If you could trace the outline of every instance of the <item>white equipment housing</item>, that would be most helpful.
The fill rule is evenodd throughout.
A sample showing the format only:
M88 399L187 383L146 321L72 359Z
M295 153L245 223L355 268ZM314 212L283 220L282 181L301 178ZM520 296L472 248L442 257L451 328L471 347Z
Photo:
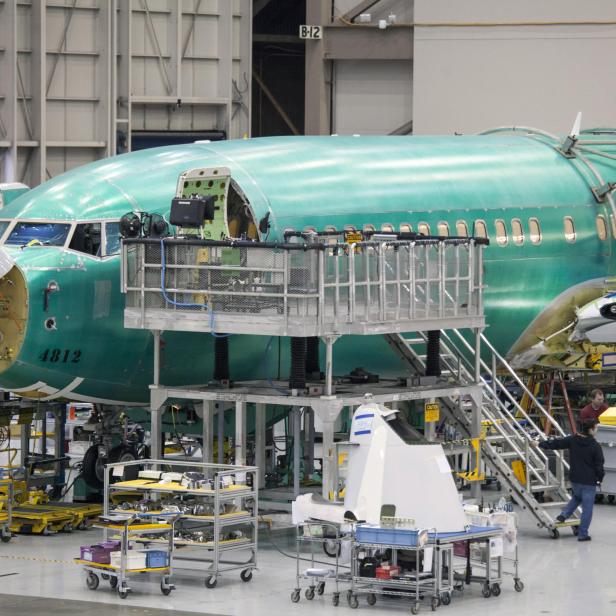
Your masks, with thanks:
M466 523L464 511L452 476L451 469L441 446L437 444L411 444L407 441L413 434L407 422L397 410L388 409L375 403L366 403L357 408L352 421L344 505L314 501L313 495L302 495L293 503L294 523L311 518L341 523L351 513L355 519L373 524L380 524L384 505L389 512L386 516L413 520L415 528L435 528L440 532L454 532L464 530Z

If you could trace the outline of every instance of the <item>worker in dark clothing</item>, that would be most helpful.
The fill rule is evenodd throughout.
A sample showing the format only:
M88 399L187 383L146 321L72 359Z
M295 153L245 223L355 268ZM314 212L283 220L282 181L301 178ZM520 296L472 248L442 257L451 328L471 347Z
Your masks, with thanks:
M604 401L604 393L599 389L593 389L590 393L591 402L581 410L580 419L580 423L590 419L598 419L603 412L608 409L608 405Z
M561 450L568 449L570 453L570 477L572 493L572 498L557 517L557 521L562 523L573 514L577 507L581 504L582 514L578 534L578 541L590 541L591 537L588 533L591 521L596 491L604 477L604 457L601 447L594 438L597 430L598 421L594 419L588 419L582 423L582 432L575 435L540 442L534 441L533 446L546 450Z

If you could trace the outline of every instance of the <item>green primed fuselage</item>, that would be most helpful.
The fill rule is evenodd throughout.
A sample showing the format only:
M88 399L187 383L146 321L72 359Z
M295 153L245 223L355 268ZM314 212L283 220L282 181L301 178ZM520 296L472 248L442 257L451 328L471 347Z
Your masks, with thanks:
M428 224L432 235L442 233L446 222L452 236L460 233L462 220L477 235L476 221L484 221L491 242L485 253L485 306L490 340L505 354L528 326L554 298L572 286L591 279L613 276L616 267L608 206L595 200L591 188L599 184L579 163L562 155L550 144L526 137L504 135L463 137L319 137L273 138L165 147L110 158L63 174L23 195L0 212L0 219L51 221L116 221L129 210L168 213L180 173L195 167L227 166L249 203L256 222L270 212L271 229L267 240L281 240L286 228L342 229L346 226L423 230L419 223ZM93 256L60 246L4 246L22 272L28 288L27 321L23 341L0 376L0 387L32 395L99 402L148 403L153 361L152 336L147 332L123 328L124 299L120 292L120 255ZM208 335L168 333L163 335L161 382L170 385L205 383L212 377L213 339ZM287 344L273 344L266 358L267 338L235 336L231 341L232 379L275 377L287 373ZM335 347L335 371L342 374L359 365L371 371L402 374L402 367L381 338L340 340ZM616 161L589 156L607 182L616 182ZM503 220L507 235L506 246L496 241L497 222ZM601 240L596 227L599 214L607 221L608 237ZM574 242L565 238L564 217L570 217L574 225ZM529 228L530 218L538 220L540 236ZM523 238L512 227L513 219L520 220ZM10 225L1 238L5 241L11 230Z

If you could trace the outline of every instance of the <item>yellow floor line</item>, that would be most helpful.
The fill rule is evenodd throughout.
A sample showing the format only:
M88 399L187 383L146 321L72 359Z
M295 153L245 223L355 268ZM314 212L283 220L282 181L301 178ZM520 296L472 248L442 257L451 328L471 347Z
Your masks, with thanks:
M54 564L76 564L71 560L61 560L44 558L40 557L30 556L8 555L0 555L0 558L4 559L15 560L31 561L47 563Z

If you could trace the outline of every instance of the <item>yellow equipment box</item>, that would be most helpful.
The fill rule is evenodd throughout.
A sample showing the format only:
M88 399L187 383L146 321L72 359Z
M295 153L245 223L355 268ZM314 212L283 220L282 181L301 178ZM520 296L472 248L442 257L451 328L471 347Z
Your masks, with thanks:
M599 416L599 424L605 425L616 426L616 407L610 407Z

